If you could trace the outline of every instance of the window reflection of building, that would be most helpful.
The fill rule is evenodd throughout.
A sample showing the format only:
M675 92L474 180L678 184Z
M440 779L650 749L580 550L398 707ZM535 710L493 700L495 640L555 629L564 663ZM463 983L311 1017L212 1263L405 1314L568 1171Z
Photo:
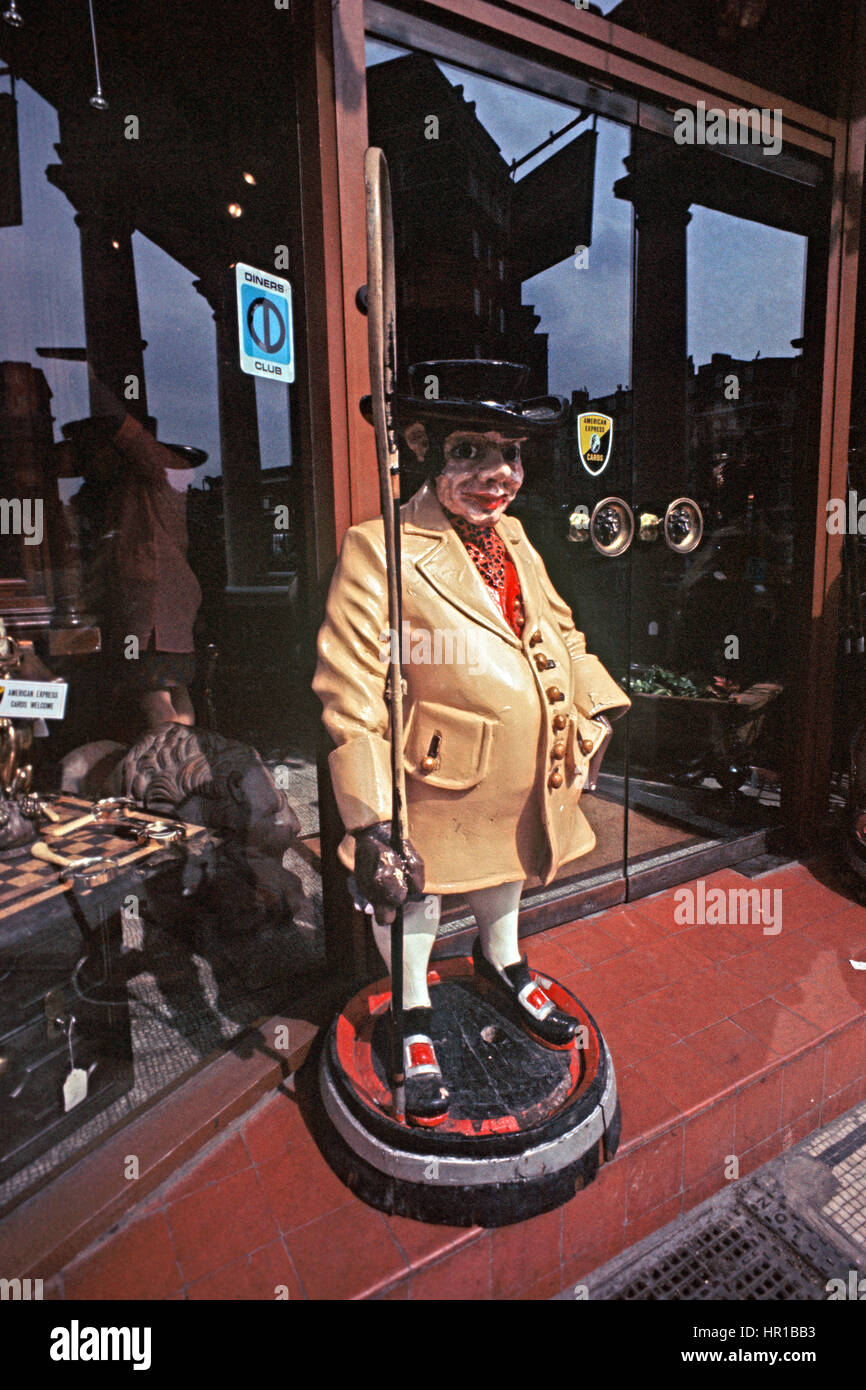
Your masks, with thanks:
M690 452L695 486L707 497L720 522L746 514L751 502L753 508L790 508L792 504L792 481L796 440L798 391L800 382L800 358L760 357L748 362L723 353L714 353L711 362L690 370L689 391Z
M689 469L686 486L710 506L708 522L744 516L749 508L790 508L792 504L792 480L797 438L801 359L797 357L759 357L748 361L720 351L698 367L688 358L686 398ZM586 390L572 392L573 413L598 412L612 416L616 433L615 456L604 475L604 491L630 490L633 424L633 392L619 385L614 393L591 397ZM569 488L586 490L587 478L580 466L576 435L570 439Z
M430 56L410 55L372 66L367 73L370 140L384 149L391 169L397 238L399 348L403 364L435 358L480 356L526 362L532 369L532 389L542 395L547 389L547 335L536 331L540 317L521 298L521 281L508 273L514 188L508 165L459 85L453 87ZM425 137L425 123L432 112L437 118L436 138Z
M55 6L50 23L24 26L19 36L0 25L0 46L15 67L24 226L3 211L0 251L10 254L5 308L0 324L2 467L19 493L45 499L45 538L42 546L3 546L0 609L27 636L38 635L49 655L90 654L100 639L98 612L88 612L81 559L93 537L75 535L78 508L69 502L82 489L58 443L65 423L100 412L88 394L88 370L160 438L204 447L219 485L205 493L203 481L189 492L190 563L205 593L198 631L204 641L217 640L224 664L237 657L230 722L239 735L245 728L243 671L255 662L250 634L266 628L287 634L293 612L290 587L303 563L295 538L276 528L262 505L266 475L279 463L292 528L301 515L288 418L293 398L281 383L255 381L238 368L233 264L275 265L275 250L296 259L292 141L285 138L294 92L282 48L264 41L269 26L282 24L277 12L258 21L263 61L239 74L213 7L194 0L174 19L170 46L163 44L161 6L146 0L131 21L119 13L100 22L107 56L105 76L119 99L99 113L87 101L88 33L69 10ZM29 424L21 416L22 372L28 373ZM271 80L265 116L261 96L264 62ZM261 393L269 393L264 434ZM22 422L7 430L10 410Z

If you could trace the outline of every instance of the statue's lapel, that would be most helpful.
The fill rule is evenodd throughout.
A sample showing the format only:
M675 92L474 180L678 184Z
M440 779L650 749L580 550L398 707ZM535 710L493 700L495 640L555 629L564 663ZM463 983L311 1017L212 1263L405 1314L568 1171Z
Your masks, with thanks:
M514 646L521 644L501 613L459 537L454 531L433 492L426 485L408 505L403 515L404 559L410 561L419 573L442 597L474 622L479 623ZM424 547L421 537L429 538L431 545Z

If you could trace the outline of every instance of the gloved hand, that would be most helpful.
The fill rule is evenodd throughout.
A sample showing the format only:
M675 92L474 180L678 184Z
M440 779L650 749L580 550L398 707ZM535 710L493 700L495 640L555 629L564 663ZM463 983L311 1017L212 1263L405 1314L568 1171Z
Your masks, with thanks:
M396 907L402 905L410 895L422 895L424 886L424 864L411 842L407 839L402 840L402 852L398 853L391 847L391 822L382 822L354 833L356 843L354 875L358 888L374 907L377 921L384 926L394 921Z

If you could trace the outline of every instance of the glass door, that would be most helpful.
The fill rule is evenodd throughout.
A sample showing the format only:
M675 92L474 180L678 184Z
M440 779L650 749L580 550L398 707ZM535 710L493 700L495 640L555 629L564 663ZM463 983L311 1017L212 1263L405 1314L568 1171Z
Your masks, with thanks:
M813 413L821 362L821 274L829 179L823 167L791 155L769 120L766 144L730 141L723 152L698 141L679 143L675 114L428 25L417 28L375 4L367 49L368 140L384 149L391 169L395 219L400 367L436 358L501 358L529 365L531 391L565 396L572 410L556 439L527 453L524 487L512 506L593 651L633 698L629 716L616 723L596 792L580 802L596 836L595 849L562 868L552 885L527 884L522 921L532 930L760 853L782 820L783 734L797 600L809 562L807 518L814 490L818 433ZM404 497L424 480L409 454L404 461ZM466 922L465 905L455 900L449 916L453 932Z
M775 123L763 122L760 143L737 144L742 128L731 126L723 153L702 143L699 122L692 122L693 140L679 143L667 132L647 128L661 113L643 112L616 193L634 207L636 228L633 387L627 410L632 432L631 502L636 538L630 549L629 686L632 699L627 753L628 863L631 896L691 875L681 859L714 848L716 865L762 852L769 832L780 826L785 724L796 638L798 562L808 560L796 547L797 506L806 510L817 469L817 431L813 429L808 386L821 350L809 295L820 254L817 217L827 181L821 167L786 155ZM603 786L611 792L626 769L609 759ZM813 278L807 279L811 240Z
M633 209L614 192L630 148L629 126L579 105L531 92L416 50L371 38L368 43L367 94L370 143L383 147L390 165L395 223L399 367L439 358L504 359L530 367L525 395L557 394L568 399L574 416L593 402L627 400L630 380L633 259ZM628 671L628 565L613 563L592 544L572 544L570 517L577 502L595 504L611 487L628 494L632 470L629 430L623 426L605 476L593 478L580 466L573 429L565 428L553 440L523 446L525 482L512 507L594 652L612 673ZM577 863L564 867L555 883L525 902L543 912L573 891L576 866L582 886L600 904L624 899L625 799L621 783L612 792L585 798L597 845ZM403 459L403 494L407 499L423 484L424 474L408 451ZM456 929L464 919L465 904L455 899L444 916Z

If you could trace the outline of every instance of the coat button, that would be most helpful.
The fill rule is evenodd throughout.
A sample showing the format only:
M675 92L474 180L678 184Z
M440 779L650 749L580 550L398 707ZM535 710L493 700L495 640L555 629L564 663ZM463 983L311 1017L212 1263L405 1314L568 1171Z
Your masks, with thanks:
M529 646L537 646L543 639L540 631L536 630L529 636L528 640Z
M560 712L555 715L552 722L553 728L556 732L560 732L565 729L568 721L566 715Z
M548 787L554 790L558 789L563 784L563 776L562 772L559 768L555 768L550 774L548 781Z
M564 758L566 749L565 740L556 740L552 746L551 755L555 760L560 760Z
M588 755L592 752L593 746L593 741L588 739L582 739L580 742L580 750L584 755Z
M438 761L438 759L428 755L421 759L420 766L421 772L427 774L433 772L436 768Z
M565 696L557 687L549 687L545 692L549 702L552 704L564 700Z
M540 652L534 654L535 663L539 671L543 671L549 669L553 669L556 663L545 654Z

